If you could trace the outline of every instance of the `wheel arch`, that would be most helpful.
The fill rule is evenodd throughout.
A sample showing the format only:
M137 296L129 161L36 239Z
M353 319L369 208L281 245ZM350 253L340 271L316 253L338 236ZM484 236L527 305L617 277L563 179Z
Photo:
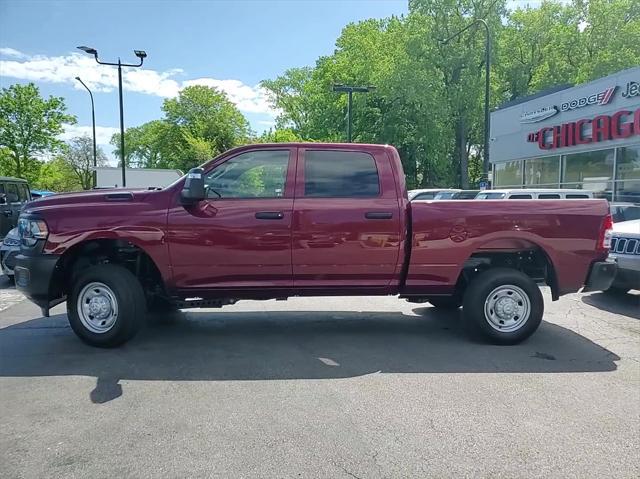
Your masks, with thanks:
M136 242L116 237L95 237L77 242L65 250L59 259L51 279L50 290L54 296L60 297L68 294L74 277L81 271L92 265L101 264L115 264L123 266L130 270L140 281L146 293L151 292L158 294L166 294L165 287L165 282L157 263L145 248Z

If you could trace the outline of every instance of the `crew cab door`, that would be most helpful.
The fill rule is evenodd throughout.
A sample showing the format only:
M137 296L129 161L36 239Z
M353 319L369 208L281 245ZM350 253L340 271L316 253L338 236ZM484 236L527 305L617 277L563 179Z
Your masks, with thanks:
M384 148L372 153L342 148L329 149L325 146L315 149L311 146L299 149L294 212L292 261L293 259L294 288L315 288L343 290L347 288L376 288L389 286L393 280L399 276L398 263L401 233L400 209L394 176L390 161Z
M292 284L291 245L291 228L295 173L296 149L287 147L261 147L254 150L246 150L217 162L205 174L206 199L190 206L176 205L169 211L168 224L169 248L173 271L174 286L180 290L197 288L207 290L230 288L290 288Z

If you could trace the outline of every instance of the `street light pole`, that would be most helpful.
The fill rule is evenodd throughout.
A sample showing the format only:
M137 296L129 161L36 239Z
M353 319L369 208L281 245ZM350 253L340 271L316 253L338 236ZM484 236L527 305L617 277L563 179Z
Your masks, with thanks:
M347 142L350 143L352 142L352 111L353 105L352 101L354 92L370 92L376 88L373 86L350 86L338 84L333 86L333 92L348 93L347 118Z
M454 38L458 36L476 24L482 24L485 30L486 35L485 48L485 88L484 111L484 129L483 174L483 179L488 181L490 142L490 109L489 105L490 97L490 79L491 57L491 41L490 30L487 22L483 19L478 19L448 38L442 41L444 45Z
M92 120L93 138L93 168L94 166L93 175L93 187L96 188L97 170L97 156L96 135L95 112L93 95L91 91L78 75L75 79L78 80L89 93L91 101Z
M122 67L141 67L147 55L146 51L138 50L134 50L134 55L140 59L139 64L126 64L121 62L119 57L117 63L99 61L97 49L84 46L79 46L77 48L89 54L93 55L97 63L103 65L118 66L118 72L119 98L120 120L120 128L121 136L120 140L122 172L122 187L126 186L125 146L124 133L123 95L122 84Z

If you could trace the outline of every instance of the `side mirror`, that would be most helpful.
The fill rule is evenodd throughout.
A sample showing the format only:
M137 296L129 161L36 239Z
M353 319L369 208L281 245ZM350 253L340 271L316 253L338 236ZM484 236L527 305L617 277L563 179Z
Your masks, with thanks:
M6 205L7 203L7 195L4 193L0 193L0 205Z
M205 193L204 176L204 172L202 168L193 168L188 173L181 194L182 203L189 205L205 199L206 195Z

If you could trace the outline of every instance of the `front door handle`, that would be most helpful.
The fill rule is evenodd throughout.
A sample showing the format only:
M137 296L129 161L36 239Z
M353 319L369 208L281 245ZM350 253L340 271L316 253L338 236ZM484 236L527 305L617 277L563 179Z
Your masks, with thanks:
M365 218L368 219L378 220L385 219L392 219L394 213L390 212L366 212L365 214Z
M255 217L256 219L267 220L276 220L283 219L284 217L284 213L279 211L262 211L264 212L259 212L255 213Z
M13 215L13 214L12 210L4 210L3 213L5 217L9 217Z

